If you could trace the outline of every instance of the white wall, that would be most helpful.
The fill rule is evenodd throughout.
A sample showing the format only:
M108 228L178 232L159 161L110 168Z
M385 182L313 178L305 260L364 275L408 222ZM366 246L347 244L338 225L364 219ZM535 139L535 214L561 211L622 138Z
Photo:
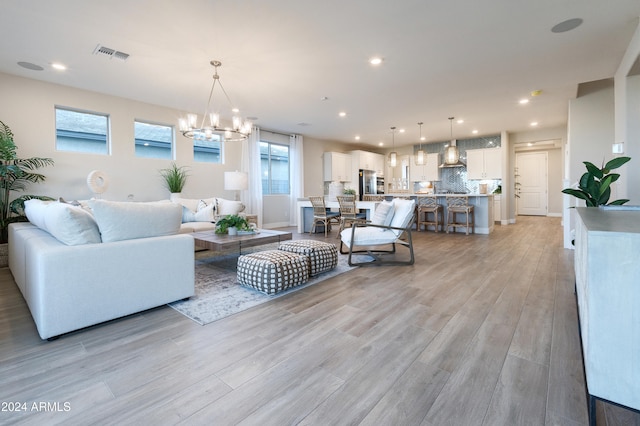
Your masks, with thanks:
M137 201L167 199L169 195L157 171L170 165L170 160L139 158L134 157L134 119L142 119L174 126L182 112L175 110L102 94L0 73L0 91L2 98L0 105L0 119L12 129L20 157L52 157L56 166L40 169L48 177L45 183L30 186L26 193L46 195L68 199L86 199L92 196L86 184L86 176L93 170L98 169L107 174L110 180L109 188L102 198L113 200L127 200L130 194ZM111 155L102 155L56 151L55 144L55 113L53 108L57 105L109 114L111 127ZM241 147L239 143L226 143L224 148L225 164L194 163L192 142L176 131L176 163L192 168L183 194L189 198L217 196L234 199L235 193L223 190L223 172L239 169L241 162Z

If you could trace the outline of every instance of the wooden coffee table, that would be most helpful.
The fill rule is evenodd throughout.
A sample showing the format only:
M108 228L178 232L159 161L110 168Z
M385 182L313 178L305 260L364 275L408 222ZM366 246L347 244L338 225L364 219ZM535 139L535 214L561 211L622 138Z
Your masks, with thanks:
M292 233L288 232L271 230L262 230L258 233L254 234L233 236L226 234L216 234L214 230L210 231L197 232L192 234L198 247L202 247L214 251L230 250L235 249L241 253L243 248L247 248L266 244L279 242L292 239Z

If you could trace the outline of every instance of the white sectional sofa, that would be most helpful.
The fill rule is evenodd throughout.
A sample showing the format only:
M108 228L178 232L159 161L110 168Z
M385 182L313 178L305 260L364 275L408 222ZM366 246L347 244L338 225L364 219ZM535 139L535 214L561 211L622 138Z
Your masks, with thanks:
M96 200L92 207L92 214L81 207L56 202L48 204L34 200L27 202L26 211L31 223L17 223L9 225L9 267L34 319L39 334L42 339L50 339L69 332L189 297L194 295L194 239L189 235L179 234L181 221L181 208L170 202L146 203L121 203Z

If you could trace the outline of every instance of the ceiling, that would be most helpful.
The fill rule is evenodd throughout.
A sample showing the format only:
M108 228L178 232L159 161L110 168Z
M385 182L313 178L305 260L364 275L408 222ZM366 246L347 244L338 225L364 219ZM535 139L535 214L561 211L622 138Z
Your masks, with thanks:
M638 23L640 1L636 0L483 0L400 0L396 1L368 0L274 0L264 1L218 0L114 0L99 2L80 0L22 0L3 3L0 31L0 72L66 85L203 114L214 73L209 61L215 58L223 63L218 73L226 91L244 116L257 117L256 124L265 129L321 139L368 145L391 144L390 126L407 129L394 137L396 146L418 143L419 122L424 122L422 132L429 142L450 139L450 115L465 121L453 126L453 138L470 138L475 128L480 136L531 130L530 122L537 121L539 128L566 126L568 101L576 96L578 84L613 77ZM551 27L570 18L583 18L583 24L569 32L553 33ZM131 55L126 61L93 54L99 44ZM43 71L28 70L16 64L21 61L43 66ZM385 59L379 67L371 66L367 60L377 55ZM49 67L56 61L69 67L61 72ZM517 103L522 97L531 99L527 106Z

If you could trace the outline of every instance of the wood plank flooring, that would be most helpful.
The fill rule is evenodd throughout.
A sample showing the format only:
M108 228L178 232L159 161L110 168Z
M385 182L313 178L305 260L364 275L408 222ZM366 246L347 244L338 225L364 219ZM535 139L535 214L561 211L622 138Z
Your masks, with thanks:
M491 236L414 232L416 265L358 268L298 292L202 327L165 306L63 336L52 343L41 341L22 297L8 269L0 269L0 400L7 411L10 403L25 403L25 412L0 411L0 424L54 424L77 425L101 424L326 425L587 425L587 412L573 284L573 251L562 249L562 230L559 218L519 217L515 225L498 226ZM640 425L640 415L598 402L598 425ZM33 410L33 402L59 403L40 410ZM294 238L324 239L324 235L301 235L294 232ZM325 240L338 243L334 232Z

